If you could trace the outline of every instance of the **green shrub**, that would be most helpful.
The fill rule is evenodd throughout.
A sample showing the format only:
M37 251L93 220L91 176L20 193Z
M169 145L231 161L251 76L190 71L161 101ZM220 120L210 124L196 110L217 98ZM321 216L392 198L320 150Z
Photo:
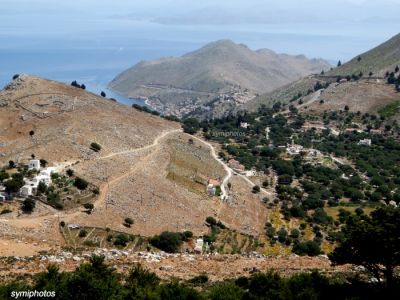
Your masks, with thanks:
M79 232L78 236L81 237L86 237L87 235L87 231L85 229L81 229Z
M87 188L88 184L89 183L85 180L79 177L75 178L74 182L74 186L78 188L80 190L85 190Z
M11 213L12 211L12 210L5 208L7 209L3 209L0 213L1 215Z
M159 249L169 253L173 253L177 252L182 243L182 235L179 233L164 231L166 232L163 232L159 235L157 235L152 238L151 237L150 243L155 247Z
M128 236L124 234L118 234L115 238L114 245L117 246L126 247L130 240Z
M96 152L99 152L101 149L102 148L100 144L93 142L92 144L91 142L90 149Z

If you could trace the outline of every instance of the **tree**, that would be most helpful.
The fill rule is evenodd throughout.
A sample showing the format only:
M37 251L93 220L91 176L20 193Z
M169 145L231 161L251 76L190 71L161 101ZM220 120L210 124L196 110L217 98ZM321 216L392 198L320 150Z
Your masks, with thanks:
M171 253L177 252L182 243L182 237L180 233L178 233L165 231L158 235L157 235L152 238L151 237L150 243L155 247L166 252Z
M80 190L85 190L87 188L88 184L89 183L85 180L79 177L76 177L74 182L74 186L78 188Z
M216 219L210 216L206 218L206 223L210 225L211 226L215 226L217 223Z
M16 75L13 75L12 79L14 80L18 79L20 75L18 74L14 74Z
M183 122L183 129L185 133L191 134L195 134L200 128L201 127L199 122L197 119L193 118L188 118L190 119L185 119Z
M100 144L93 142L93 144L92 142L90 146L91 150L92 150L96 152L99 152L101 149L102 148Z
M321 254L321 250L319 245L317 242L313 241L305 241L307 242L302 242L294 243L293 250L293 252L299 255L303 255L314 256Z
M252 192L255 193L259 193L261 189L260 190L260 186L256 185L254 187L253 185Z
M117 246L126 247L129 242L129 237L127 235L123 234L118 234L115 238L114 245Z
M45 193L47 189L47 185L42 181L40 181L38 185L37 190L38 194L43 194Z
M29 198L28 198L26 199L25 199L22 206L22 210L26 213L30 213L34 210L35 206L35 201L33 199Z
M40 159L40 164L42 168L45 168L48 163L45 159Z
M74 174L74 170L70 169L67 169L66 174L70 177L72 177Z
M100 95L103 97L106 97L106 93L103 91L102 90Z
M345 111L349 111L349 106L347 105L345 105L344 109Z
M331 253L330 258L334 264L346 264L348 263L363 266L375 276L379 280L384 277L388 286L391 286L393 282L393 272L395 267L400 265L400 208L395 208L391 206L385 206L377 209L371 213L371 216L364 215L360 216L353 216L348 219L345 226L342 230L344 236L344 240L340 242L339 246Z
M11 160L9 162L9 169L14 169L16 166L15 162Z
M85 209L86 209L89 214L91 213L94 208L94 204L90 203L86 203L83 205Z
M8 180L3 183L6 192L10 194L11 193L17 193L24 185L23 175L20 173L16 173L12 175L11 179Z
M337 65L339 68L342 64L340 60L339 60Z
M128 217L129 218L125 218L124 223L125 226L128 227L132 227L130 226L134 224L134 220L133 219Z
M87 231L84 229L82 229L80 230L78 235L80 236L78 237L86 237L87 235Z

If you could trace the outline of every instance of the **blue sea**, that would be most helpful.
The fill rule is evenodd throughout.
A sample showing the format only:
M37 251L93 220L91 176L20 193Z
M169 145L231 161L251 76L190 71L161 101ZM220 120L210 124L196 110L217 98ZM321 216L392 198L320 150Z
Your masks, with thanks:
M13 34L0 30L0 87L6 85L14 74L30 74L63 82L68 84L75 80L86 85L89 90L96 93L105 91L108 97L113 97L122 103L130 105L134 103L143 104L142 100L129 99L106 89L107 85L118 74L142 60L156 59L161 57L178 56L197 49L210 42L221 39L231 39L238 43L244 43L253 49L268 48L280 53L297 54L304 54L310 57L322 57L327 59L350 58L351 52L358 53L359 49L368 49L373 45L372 41L363 38L343 37L338 38L331 35L314 34L302 33L292 34L289 29L278 29L268 25L236 26L180 26L156 24L148 22L134 22L121 30L115 29L104 30L98 29L94 31L84 30L75 30L73 35L70 31L57 33L36 32L31 33L20 30Z

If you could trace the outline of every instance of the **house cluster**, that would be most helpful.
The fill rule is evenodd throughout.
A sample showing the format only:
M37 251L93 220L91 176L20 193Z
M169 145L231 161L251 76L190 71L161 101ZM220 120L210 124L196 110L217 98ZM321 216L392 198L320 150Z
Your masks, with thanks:
M39 160L30 160L28 165L28 169L31 170L39 171L39 174L32 179L24 179L25 183L25 185L21 188L20 192L21 196L26 197L30 196L36 193L38 187L40 182L43 182L48 187L51 183L51 174L55 173L56 169L53 167L49 167L42 170Z
M221 185L220 181L213 179L209 179L208 182L207 188L207 192L209 195L214 196L216 195L217 187L221 186Z

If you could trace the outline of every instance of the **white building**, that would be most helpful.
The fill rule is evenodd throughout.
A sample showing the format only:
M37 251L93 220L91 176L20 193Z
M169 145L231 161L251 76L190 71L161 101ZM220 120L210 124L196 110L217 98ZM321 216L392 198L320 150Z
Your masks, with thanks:
M371 139L364 139L360 140L358 144L360 145L371 146L372 142L371 143Z
M51 178L51 174L56 173L56 168L54 167L50 167L46 168L47 169L41 171L40 174L40 175L49 177L50 178Z
M24 185L21 189L20 192L21 196L26 197L30 196L32 195L34 191L34 187L30 185L26 184L28 185Z
M247 129L249 126L250 125L246 122L241 122L240 125L240 127Z
M204 242L203 239L200 238L196 240L196 244L194 250L194 251L198 253L202 253L203 251Z
M300 145L292 144L293 145L289 145L286 150L287 150L287 152L291 155L299 155L304 148Z
M35 170L39 171L40 169L40 160L30 160L28 165L28 169L31 170Z
M0 201L5 201L6 199L6 195L2 193L0 193Z

